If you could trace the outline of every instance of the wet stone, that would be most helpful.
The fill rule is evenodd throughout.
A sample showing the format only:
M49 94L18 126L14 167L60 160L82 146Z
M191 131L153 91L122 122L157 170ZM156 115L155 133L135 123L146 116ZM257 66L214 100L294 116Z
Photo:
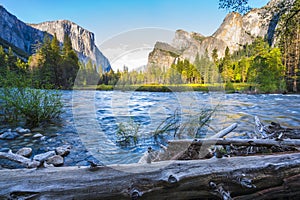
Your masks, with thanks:
M57 147L55 150L56 154L61 156L65 156L69 154L70 152L71 146L69 145L64 145L66 146Z
M45 141L46 140L46 136L42 136L40 139L41 141Z
M0 130L0 134L1 134L7 131L7 128L1 128Z
M29 137L32 136L32 133L27 133L22 135L25 137Z
M24 134L32 132L29 130L31 129L25 129L21 127L18 127L14 130L17 132L21 134Z
M0 135L0 139L11 140L12 140L18 137L20 135L16 132L14 132L10 130L9 130L5 132Z
M62 156L58 155L55 155L50 157L46 160L46 162L49 166L50 165L52 164L57 167L58 166L60 166L64 164L64 160Z
M40 138L44 136L40 133L37 133L33 135L33 138Z
M32 153L32 149L27 147L26 147L19 149L16 153L16 154L26 157L30 157Z

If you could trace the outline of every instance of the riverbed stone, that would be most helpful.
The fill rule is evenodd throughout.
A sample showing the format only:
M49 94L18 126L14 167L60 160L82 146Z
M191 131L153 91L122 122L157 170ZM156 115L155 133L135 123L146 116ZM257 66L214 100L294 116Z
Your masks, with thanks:
M46 136L42 136L40 139L41 141L45 141L46 140Z
M44 153L35 155L33 158L33 160L39 161L42 162L55 155L56 155L55 151L51 151Z
M22 135L25 137L29 137L32 136L32 133L27 133Z
M58 155L56 155L49 157L46 161L46 163L50 165L51 164L53 164L55 167L60 166L64 164L64 158L62 156Z
M44 136L40 133L37 133L33 135L33 138L40 138Z
M23 134L30 133L31 132L30 129L25 129L21 127L18 127L14 130L18 133Z
M64 157L65 156L66 156L70 153L71 147L70 145L66 145L58 147L55 149L56 154Z
M20 149L16 152L16 154L26 157L30 157L32 153L32 149L27 147L24 147Z
M0 139L11 140L12 140L18 137L20 135L16 132L10 130L12 129L10 129L0 135Z

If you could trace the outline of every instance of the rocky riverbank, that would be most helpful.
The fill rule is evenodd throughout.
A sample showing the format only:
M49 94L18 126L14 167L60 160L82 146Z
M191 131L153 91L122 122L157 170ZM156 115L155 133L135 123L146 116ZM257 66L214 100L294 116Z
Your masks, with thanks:
M14 128L4 127L0 129L0 153L7 153L24 157L33 161L38 161L45 165L52 165L57 167L62 166L86 166L90 164L90 162L97 162L95 158L88 152L82 143L76 131L72 128L66 129L68 130L57 131L52 127L50 126L44 129L41 127L39 128L29 129L21 127ZM13 161L6 158L0 157L0 168L21 168L26 167L24 164Z

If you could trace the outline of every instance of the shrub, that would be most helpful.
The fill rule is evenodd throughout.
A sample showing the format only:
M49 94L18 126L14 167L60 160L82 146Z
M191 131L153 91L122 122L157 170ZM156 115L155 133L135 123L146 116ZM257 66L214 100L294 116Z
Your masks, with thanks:
M124 146L134 146L137 144L138 140L138 133L140 128L140 124L134 122L134 121L131 117L129 121L125 123L121 123L118 125L118 129L116 134L118 139L117 142L119 145Z
M57 91L53 90L37 89L30 88L30 80L25 76L16 74L9 72L6 77L6 79L2 79L1 84L2 88L0 94L1 107L3 115L5 120L11 123L16 123L24 121L28 127L33 127L37 126L42 122L48 121L52 119L57 118L61 114L62 110L61 94Z

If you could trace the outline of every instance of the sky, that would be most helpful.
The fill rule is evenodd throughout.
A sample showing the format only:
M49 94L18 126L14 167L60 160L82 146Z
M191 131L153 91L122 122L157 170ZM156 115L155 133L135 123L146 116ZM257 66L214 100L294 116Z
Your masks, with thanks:
M111 53L112 49L117 49L112 55L108 55L109 59L119 63L117 65L122 65L120 60L130 60L129 56L130 52L138 52L137 49L143 49L144 53L140 52L133 57L140 59L140 64L145 61L145 56L153 47L153 42L158 40L168 42L172 39L174 32L178 29L182 29L191 32L191 31L200 33L206 36L212 35L221 24L228 11L224 10L218 9L218 0L84 0L0 0L0 4L4 6L8 11L26 23L37 23L62 19L66 19L74 22L95 34L96 44L105 55ZM128 42L133 42L136 38L136 31L147 30L147 34L142 31L145 36L141 40L137 46L128 48ZM255 7L263 7L269 0L249 0L250 6ZM115 44L115 38L120 40L120 36L125 34L126 38L130 38L128 41ZM120 52L116 57L116 52ZM148 39L149 36L153 38Z

